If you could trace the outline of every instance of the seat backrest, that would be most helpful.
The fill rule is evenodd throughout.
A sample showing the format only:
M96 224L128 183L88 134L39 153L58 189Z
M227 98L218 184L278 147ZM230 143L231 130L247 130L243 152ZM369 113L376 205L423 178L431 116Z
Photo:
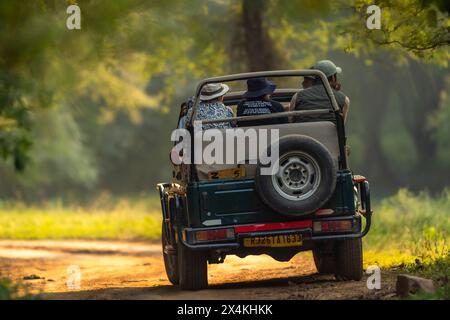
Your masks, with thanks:
M257 131L261 129L278 129L280 138L284 136L296 134L308 136L320 142L328 149L337 166L339 154L339 147L336 127L334 123L327 121L322 121L318 122L302 122L252 127ZM227 169L236 168L238 164L197 164L196 167L199 180L204 181L208 180L208 172L217 171ZM244 168L245 168L246 174L245 178L250 179L255 177L256 169L256 164L241 163ZM223 146L222 154L226 156L226 145L224 141ZM248 143L246 143L246 160L250 160L248 154ZM209 144L212 142L203 142L203 150ZM234 149L234 154L236 155L237 144L235 142ZM224 133L225 129L219 129L225 138ZM239 128L244 130L249 128L243 127ZM206 133L208 129L203 132Z

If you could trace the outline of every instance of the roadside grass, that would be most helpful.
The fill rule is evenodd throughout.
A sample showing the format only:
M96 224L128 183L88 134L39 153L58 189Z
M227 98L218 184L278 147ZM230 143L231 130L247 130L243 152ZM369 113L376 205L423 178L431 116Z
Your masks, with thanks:
M420 276L433 279L439 288L435 294L429 294L419 293L411 298L416 299L450 299L450 190L445 190L440 196L432 197L425 193L415 195L405 190L400 190L397 195L383 200L376 204L374 211L373 228L369 234L364 240L365 252L364 261L365 267L375 265L398 272L411 273Z
M384 269L415 274L433 279L440 287L435 295L418 294L412 298L439 298L450 299L450 190L443 191L441 195L432 197L426 193L413 194L405 190L400 190L397 195L375 202L373 226L370 232L364 239L365 268L370 265L377 265ZM106 194L87 205L75 206L58 201L45 203L38 205L29 205L19 202L0 202L0 239L97 239L120 240L159 240L161 229L161 217L159 200L156 196L127 199L115 199Z
M85 206L76 206L58 201L50 201L35 205L27 205L22 202L10 202L0 201L0 239L115 239L122 240L145 239L158 239L161 231L160 226L161 218L159 198L155 195L130 199L122 198L117 199L105 194ZM450 190L443 192L440 196L432 197L425 193L414 195L406 190L400 190L397 195L375 202L372 229L364 239L367 263L377 262L388 268L403 263L413 263L417 257L425 262L448 253L450 236Z
M0 300L36 300L40 298L39 295L34 295L29 293L27 287L21 284L16 284L12 283L9 279L4 278L0 280Z
M161 215L159 207L159 199L152 197L145 199L112 199L107 195L101 197L92 203L85 206L78 206L66 205L61 202L47 202L37 205L26 205L20 202L10 203L4 202L0 204L0 239L67 239L152 240L159 239L161 231Z
M372 229L364 239L364 243L367 254L365 258L368 264L377 262L386 267L392 267L397 265L415 263L417 258L424 264L447 255L450 249L450 191L446 191L437 197L431 197L426 193L414 195L406 190L400 190L397 195L383 200L375 204Z

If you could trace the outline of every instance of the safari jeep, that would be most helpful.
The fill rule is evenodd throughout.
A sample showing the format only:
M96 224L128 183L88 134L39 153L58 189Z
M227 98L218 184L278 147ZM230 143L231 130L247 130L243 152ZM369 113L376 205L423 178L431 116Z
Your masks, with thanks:
M315 76L320 78L333 108L325 109L294 111L264 115L205 120L201 123L232 122L235 126L239 121L266 118L289 117L288 123L259 127L253 129L278 129L278 156L276 170L271 174L262 174L263 165L260 161L252 162L250 158L233 165L227 164L183 163L174 165L174 182L158 184L163 217L162 228L162 247L166 271L169 281L183 289L196 290L208 287L207 264L223 263L227 255L240 256L266 254L279 261L288 261L299 252L312 250L315 264L319 273L330 273L343 280L360 280L362 276L362 237L368 233L371 223L369 184L363 176L354 175L348 166L346 150L346 138L344 122L329 84L324 74L315 70L295 70L246 73L206 79L199 83L192 108L195 115L202 86L211 83L225 83L259 77L279 78L309 76ZM299 89L279 88L272 94L272 99L285 105ZM243 92L228 92L224 98L224 104L233 108L242 98ZM301 121L306 118L324 114L331 115L334 121ZM186 126L193 138L195 128L192 122ZM194 159L194 147L189 154Z

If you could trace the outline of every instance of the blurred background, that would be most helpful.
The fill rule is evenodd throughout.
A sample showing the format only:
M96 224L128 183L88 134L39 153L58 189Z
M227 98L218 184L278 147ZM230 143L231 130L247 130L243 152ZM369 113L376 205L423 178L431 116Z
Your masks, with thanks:
M59 198L69 201L87 201L105 193L115 196L133 196L153 192L155 183L172 179L168 156L170 132L175 128L180 104L193 93L197 81L202 78L232 73L261 70L309 68L317 60L330 59L343 68L342 89L352 100L347 129L353 170L369 177L376 196L392 195L400 188L438 193L450 183L450 100L448 96L450 81L449 58L448 3L444 1L378 1L382 11L381 30L369 30L366 26L366 7L371 2L359 1L212 0L206 1L81 0L76 2L81 10L81 30L68 30L66 8L75 1L52 0L18 1L3 0L0 5L0 153L5 160L0 163L0 199L18 199L28 202Z
M318 60L331 59L344 70L340 78L343 92L352 99L347 128L351 168L370 179L375 215L372 231L364 240L365 266L372 264L433 277L441 288L437 295L450 300L450 190L450 70L448 66L450 58L450 2L446 0L336 0L208 0L78 0L0 0L0 239L71 239L156 240L160 238L161 216L155 183L171 180L171 166L169 161L170 133L175 128L181 103L193 94L197 82L203 78L233 73L263 70L309 68ZM81 30L69 30L66 26L68 5L77 4L81 11ZM367 8L374 3L381 9L381 29L369 30ZM0 281L0 297L12 295L9 282Z

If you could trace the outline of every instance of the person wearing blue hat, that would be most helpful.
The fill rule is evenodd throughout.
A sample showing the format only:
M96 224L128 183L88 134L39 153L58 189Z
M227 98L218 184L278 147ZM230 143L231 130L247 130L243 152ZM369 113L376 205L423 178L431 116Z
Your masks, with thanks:
M281 103L278 102L271 99L270 96L276 89L276 85L265 78L253 78L247 80L247 90L243 95L244 100L239 103L237 107L237 116L248 116L261 115L281 112L285 111ZM242 121L238 122L238 126L242 127L249 126L255 126L276 124L285 123L287 122L287 117L285 118L266 119L260 120Z
M304 89L295 94L292 99L290 105L290 110L306 110L322 108L327 108L331 109L331 105L327 94L321 80L317 78L311 79L312 78L305 79L303 85ZM321 60L310 69L322 71L328 79L339 107L343 115L344 121L346 120L350 104L350 100L341 90L340 92L341 86L337 79L337 74L341 73L342 69L329 60ZM330 114L330 115L315 116L311 118L305 117L301 121L316 120L324 120L335 121L334 116Z

